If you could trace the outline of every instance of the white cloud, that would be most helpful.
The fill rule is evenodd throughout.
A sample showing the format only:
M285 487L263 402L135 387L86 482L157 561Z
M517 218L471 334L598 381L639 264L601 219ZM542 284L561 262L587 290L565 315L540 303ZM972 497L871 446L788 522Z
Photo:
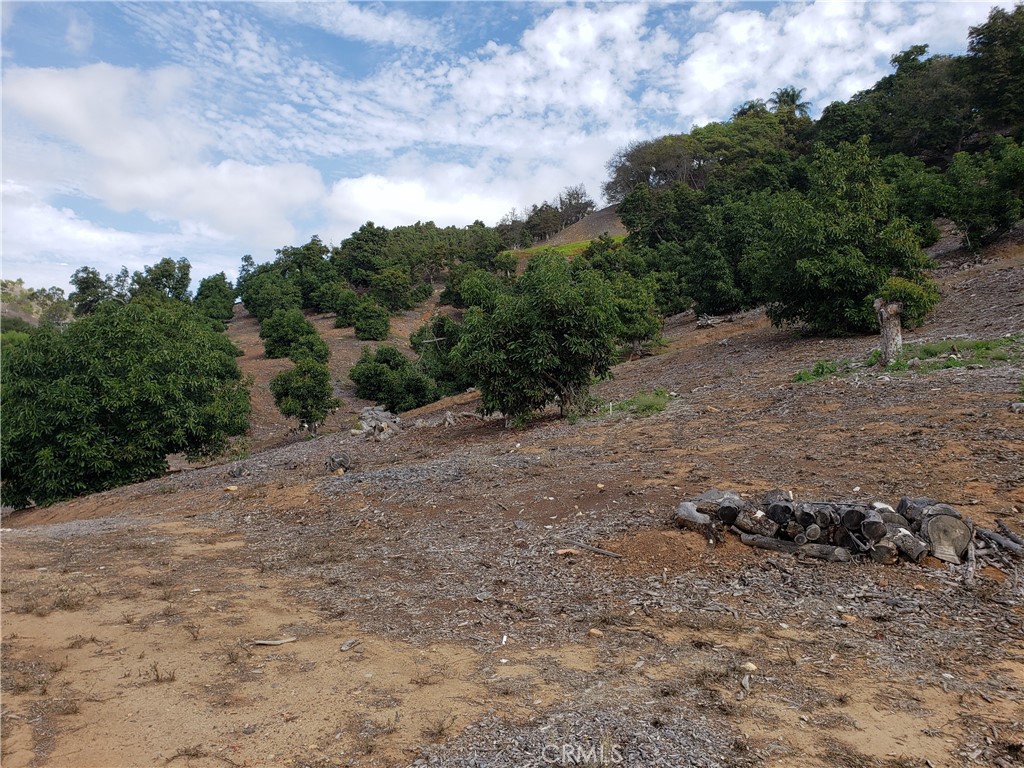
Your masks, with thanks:
M92 45L94 36L94 27L91 20L83 14L73 13L69 21L65 36L65 40L71 50L78 54L86 53Z
M81 155L80 170L88 171L77 192L98 198L115 211L143 211L156 221L175 221L182 230L204 231L221 240L232 239L250 246L287 244L298 234L292 221L317 208L325 192L319 172L307 165L294 163L250 164L230 159L214 164L206 159L212 138L188 116L188 73L176 67L147 72L98 64L74 69L10 69L4 76L4 96L6 105L61 142L58 151Z
M3 220L2 239L4 272L11 277L32 275L31 284L39 287L55 285L67 289L68 280L73 271L83 265L93 266L104 274L117 272L123 264L133 269L158 260L167 252L175 250L175 236L160 234L134 234L99 225L82 218L69 208L57 208L38 198L29 188L6 180L3 184Z
M399 10L366 4L330 1L332 2L275 3L264 6L264 11L278 17L286 17L294 22L318 28L342 38L379 44L435 50L442 47L442 34L437 26Z

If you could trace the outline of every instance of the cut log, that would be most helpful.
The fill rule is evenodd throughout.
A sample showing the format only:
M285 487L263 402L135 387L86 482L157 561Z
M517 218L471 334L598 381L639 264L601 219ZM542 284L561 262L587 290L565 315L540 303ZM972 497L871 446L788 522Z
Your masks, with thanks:
M866 509L863 514L863 519L860 526L861 534L869 541L873 543L881 541L885 537L887 532L886 525L882 518L881 514L875 509Z
M794 537L793 541L798 545L803 545L808 543L808 539L805 533L799 533Z
M845 505L840 508L840 519L843 526L851 531L855 531L859 530L868 510L864 506L858 505Z
M733 491L725 491L717 489L711 489L690 500L696 507L697 511L707 515L721 519L728 525L732 525L732 520L728 519L732 514L732 510L746 505L737 492ZM725 511L723 516L723 506Z
M799 523L802 528L806 527L817 522L814 505L810 503L802 503L797 506L794 511L794 519Z
M896 563L899 558L899 550L894 542L888 538L884 538L874 543L870 551L871 558L877 562L888 565Z
M1024 557L1024 547L1005 536L985 529L979 528L976 530L979 536L988 542L990 542L996 546L1009 552L1018 557Z
M883 512L881 514L882 520L888 525L894 525L909 529L911 526L909 520L899 513L893 512Z
M766 514L772 521L781 526L785 526L789 521L793 519L795 506L792 501L786 499L775 501L766 506Z
M877 298L873 304L881 332L881 365L886 366L899 359L902 353L901 313L903 308L902 303L889 301L883 298Z
M767 509L773 504L780 502L792 502L792 494L777 488L766 493L762 503L763 508Z
M711 539L715 538L712 519L709 515L698 511L695 503L683 501L679 504L673 514L673 521L678 527L696 531Z
M741 509L735 518L733 525L746 533L760 535L769 537L773 537L778 533L779 525L767 517L763 511L757 510Z
M897 513L902 515L913 524L919 522L926 508L935 504L939 503L938 500L927 497L902 497L899 501L896 510Z
M807 541L817 541L821 538L822 532L821 527L816 524L810 524L804 531L804 535Z
M785 526L781 526L779 533L790 539L795 539L798 535L802 535L804 531L803 527L795 520L790 520Z
M912 562L919 563L929 551L928 543L917 537L910 531L909 527L888 525L888 537L902 554Z
M937 514L923 519L921 526L921 534L929 543L932 554L939 559L950 563L959 565L972 538L972 532L969 526L959 519L947 514Z
M817 544L809 544L799 545L794 542L788 542L769 537L745 533L740 536L742 543L749 546L780 552L802 555L835 562L848 562L851 558L850 552L841 547Z
M958 519L962 519L961 513L951 505L944 503L936 503L925 508L922 513L922 519L939 515L947 515Z
M839 524L838 506L827 503L817 503L813 505L813 511L815 519L815 523L823 530L829 529Z
M720 502L717 511L717 517L726 525L733 525L741 514L746 514L749 505L743 500L738 498L727 497Z

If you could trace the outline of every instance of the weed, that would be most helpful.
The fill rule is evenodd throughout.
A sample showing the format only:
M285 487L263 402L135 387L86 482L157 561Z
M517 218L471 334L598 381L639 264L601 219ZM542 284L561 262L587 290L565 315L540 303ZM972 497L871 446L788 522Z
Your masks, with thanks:
M58 593L54 603L54 608L57 609L71 611L77 610L83 607L85 603L85 599L76 588L68 585L61 585L58 589Z
M615 403L610 402L600 408L600 414L605 415L610 415L617 412L624 413L639 417L643 417L664 411L669 401L669 393L664 388L659 388L651 392L641 392L629 398Z
M133 624L136 618L135 614L131 613L125 610L122 614L122 619L125 624Z
M198 640L200 635L201 625L194 622L190 622L186 624L185 623L184 627L191 637L193 641Z
M157 493L164 495L177 493L177 488L171 485L167 484L163 484L156 487Z
M149 679L156 683L167 682L172 682L176 680L176 669L169 672L160 672L157 660L153 661L150 667L149 674Z
M161 599L168 602L172 602L177 596L177 591L174 587L170 586L165 586L162 591L161 595Z
M450 732L456 720L456 716L450 713L435 716L423 729L423 735L431 741L436 743L442 741Z
M238 647L227 645L221 649L225 656L226 663L229 665L234 665L238 663L240 659L240 650Z
M795 374L792 379L795 382L809 382L829 377L838 373L840 369L840 363L827 360L818 360L811 369L804 369ZM848 368L848 365L843 366Z

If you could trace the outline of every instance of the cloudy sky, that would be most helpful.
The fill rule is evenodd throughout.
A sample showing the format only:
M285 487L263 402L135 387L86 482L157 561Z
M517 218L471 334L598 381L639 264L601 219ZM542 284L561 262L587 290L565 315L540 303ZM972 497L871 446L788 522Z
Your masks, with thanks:
M802 88L815 116L832 100L845 99L889 72L888 57L916 43L929 43L932 53L963 53L969 27L984 21L995 2L603 3L580 5L501 2L113 3L4 2L2 6L2 262L4 278L23 277L29 286L65 286L74 269L87 264L105 273L186 256L196 279L224 269L233 279L243 253L265 262L283 245L301 245L314 234L337 244L367 220L390 227L420 221L464 225L478 219L492 225L507 211L552 198L567 185L583 183L598 200L608 158L630 140L655 137L728 117L738 104L789 84Z

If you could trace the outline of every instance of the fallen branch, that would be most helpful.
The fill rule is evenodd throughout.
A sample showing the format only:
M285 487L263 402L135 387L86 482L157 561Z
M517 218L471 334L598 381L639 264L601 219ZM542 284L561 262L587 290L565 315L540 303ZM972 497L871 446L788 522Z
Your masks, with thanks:
M277 646L297 641L297 637L291 636L279 640L261 639L252 641L251 645L272 646Z
M558 540L590 552L616 558L624 558L622 554L599 548L574 540L562 537L558 537Z
M1024 546L1018 544L1005 536L996 533L982 528L975 528L976 532L980 537L989 542L1012 553L1018 557L1024 557Z
M740 533L741 543L750 546L780 552L802 555L832 562L849 562L852 557L850 551L844 548L836 546L816 544L799 544L754 534Z

